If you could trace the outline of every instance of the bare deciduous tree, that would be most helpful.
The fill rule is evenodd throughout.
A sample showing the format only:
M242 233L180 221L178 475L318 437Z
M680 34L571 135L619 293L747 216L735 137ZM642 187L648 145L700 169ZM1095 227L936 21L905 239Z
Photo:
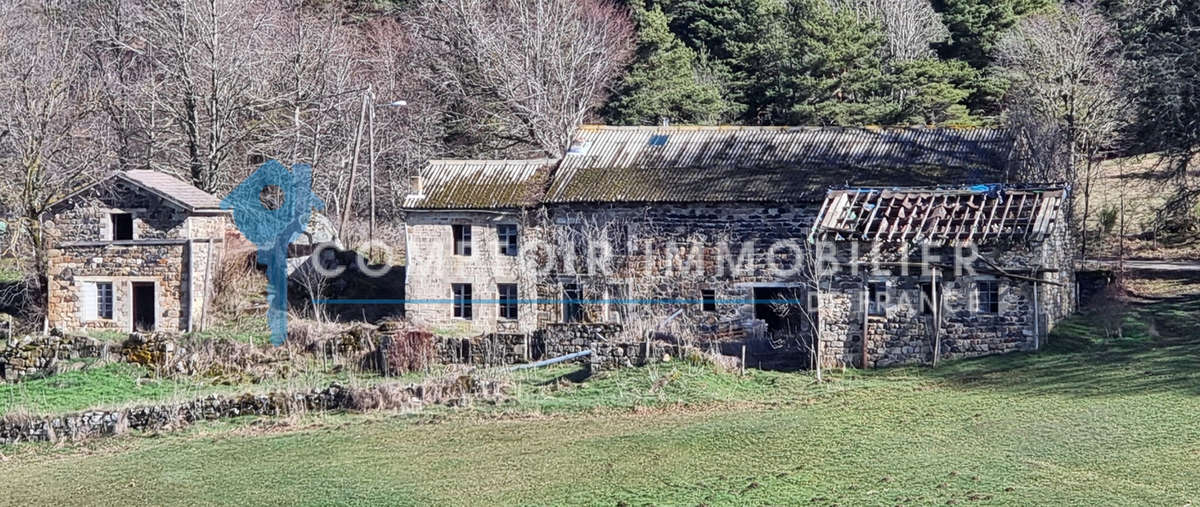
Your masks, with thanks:
M30 0L3 4L0 8L0 98L0 160L0 198L17 221L8 231L32 252L31 280L35 291L42 289L39 278L45 274L45 240L39 219L49 206L78 187L105 173L112 164L112 155L104 145L106 126L100 110L98 85L90 79L82 49L83 42L80 30L69 22L60 6L52 2Z
M837 6L844 6L851 9L862 19L876 20L882 25L886 36L886 57L889 61L900 62L910 61L926 57L934 56L933 44L943 41L949 36L949 32L929 0L831 0Z
M277 30L276 8L261 2L244 2L240 0L148 0L145 6L145 15L139 27L139 49L154 70L154 77L143 86L142 122L152 130L150 142L155 166L168 171L186 166L188 179L199 188L212 192L227 187L238 177L230 167L242 167L239 157L246 154L245 145L261 121L263 113L280 105L280 98L266 82L264 71L270 67L272 55L266 48L274 47Z
M630 57L633 45L632 24L627 11L608 0L454 0L446 2L431 0L420 8L415 28L426 43L427 62L434 70L429 84L447 100L460 106L454 109L460 121L474 130L481 126L490 130L497 148L528 145L556 157L566 151L574 131L604 99Z
M1090 1L1063 6L1054 12L1026 17L1001 39L997 47L997 59L1013 82L1007 98L1009 105L1007 120L1011 129L1020 136L1028 158L1042 164L1029 167L1023 177L1043 181L1065 181L1082 189L1084 198L1083 223L1087 221L1090 187L1102 152L1111 145L1122 120L1124 106L1118 89L1122 62L1114 27ZM1082 245L1086 251L1086 233Z

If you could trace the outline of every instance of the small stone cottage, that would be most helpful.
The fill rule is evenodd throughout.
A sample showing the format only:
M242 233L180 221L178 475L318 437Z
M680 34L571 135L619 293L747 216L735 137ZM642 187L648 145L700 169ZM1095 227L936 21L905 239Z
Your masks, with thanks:
M219 198L166 174L145 169L119 173L88 186L52 205L42 220L48 247L48 292L47 311L48 327L69 331L104 329L123 331L189 331L200 328L223 251L226 233L232 226L229 211L219 209Z
M421 172L416 192L405 199L408 214L407 313L417 322L442 331L575 336L574 341L639 340L669 329L733 355L745 348L749 364L804 368L816 364L873 367L1037 348L1050 327L1073 309L1073 280L1061 207L1065 190L1054 186L1013 184L1021 162L1010 137L997 130L917 128L889 129L790 127L584 127L561 160L433 161ZM962 266L950 261L963 250L972 253ZM534 348L554 349L554 336Z

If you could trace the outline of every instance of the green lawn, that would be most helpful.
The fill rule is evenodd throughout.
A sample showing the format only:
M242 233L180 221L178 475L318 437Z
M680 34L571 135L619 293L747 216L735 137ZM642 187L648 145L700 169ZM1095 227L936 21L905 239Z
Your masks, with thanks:
M33 445L0 448L0 475L7 483L0 504L443 504L476 505L497 503L626 505L773 504L847 505L981 503L989 504L1188 505L1200 500L1200 336L1153 333L1115 343L1099 343L1078 333L1089 319L1078 319L1043 352L946 363L937 369L903 368L866 372L829 372L833 381L817 386L809 375L751 371L746 377L713 373L705 367L678 363L628 370L579 382L557 378L574 374L567 368L531 373L519 379L516 400L500 406L437 410L420 414L319 415L287 420L246 420L200 425L183 432L159 436L137 435L61 446ZM1193 307L1175 305L1156 309L1157 316Z

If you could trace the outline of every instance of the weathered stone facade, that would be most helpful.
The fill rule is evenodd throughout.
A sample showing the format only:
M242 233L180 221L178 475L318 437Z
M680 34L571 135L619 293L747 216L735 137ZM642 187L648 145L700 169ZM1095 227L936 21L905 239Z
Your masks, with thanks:
M152 323L150 330L187 331L198 327L221 258L225 236L233 228L228 213L215 208L196 208L166 197L129 179L115 176L55 204L43 219L48 245L48 287L47 318L50 327L71 331L90 329L135 330L135 313L139 313L142 323ZM115 214L127 214L132 227L132 239L114 239ZM151 293L153 300L135 307L135 288L145 297ZM98 287L111 288L111 296L95 293ZM100 310L102 305L111 305L111 310Z
M405 200L410 212L407 289L410 299L434 298L442 304L417 303L408 313L442 334L526 333L572 323L620 323L621 331L607 343L637 343L652 335L668 335L683 343L703 343L726 354L745 350L747 364L766 367L871 366L926 362L941 358L1036 349L1049 327L1074 309L1070 252L1062 210L1071 201L1065 188L1006 185L1012 173L1013 139L1002 131L942 129L736 128L676 127L623 128L600 126L581 128L566 155L554 161L432 161L422 173L430 180ZM834 243L849 251L856 241L887 248L979 245L987 252L984 261L971 260L970 274L936 277L942 312L936 324L919 303L905 303L902 296L920 294L929 280L894 269L904 264L937 265L886 252L869 258L842 251L839 272L819 273L814 246ZM451 326L451 283L483 284L471 297L488 301L499 278L522 282L519 325L502 327L491 316ZM515 261L454 254L452 227L456 221L478 229L503 220L520 220L523 255ZM883 309L864 309L863 294L891 295ZM974 311L970 298L981 291L989 297L988 312ZM867 276L856 266L866 261L891 262Z
M404 311L412 321L437 330L438 334L465 337L488 333L528 333L534 330L537 321L527 305L519 305L517 319L502 318L500 314L498 284L517 284L519 299L531 299L536 296L530 279L520 267L520 256L502 255L496 225L516 226L523 240L526 228L516 213L490 213L459 211L443 213L410 213L406 229L407 236L406 297L411 302ZM456 317L453 312L453 284L470 284L472 293L471 318ZM455 254L453 230L455 225L470 228L470 255Z
M995 245L977 252L1010 272L1027 274L1034 270L1046 283L1039 284L1037 330L1034 326L1032 281L981 272L954 277L939 270L939 296L943 305L939 346L935 343L932 316L921 313L921 283L929 283L929 275L904 274L897 268L880 269L868 277L868 266L851 273L839 273L824 281L819 295L810 294L807 272L792 248L807 241L817 209L815 204L790 206L710 203L646 206L549 206L542 219L523 222L523 241L538 233L537 241L553 245L564 229L597 229L596 224L608 224L630 248L627 258L614 261L615 273L588 275L586 253L578 252L573 259L537 257L535 264L553 262L553 267L535 285L538 304L521 304L521 316L536 315L537 343L556 344L543 349L546 357L575 352L598 342L626 351L625 342L638 344L645 327L621 332L606 341L556 338L563 322L563 284L577 284L580 298L603 300L625 299L669 301L616 315L607 304L583 305L583 322L625 324L637 317L658 321L682 309L675 322L696 333L693 339L711 344L728 354L746 345L749 365L812 364L804 343L812 344L815 331L807 320L792 317L785 329L767 327L758 298L783 296L817 301L814 318L820 331L819 360L826 366L874 367L932 362L935 347L944 359L1035 349L1053 324L1072 311L1071 274L1064 232L1043 243ZM452 248L449 227L425 229L426 237L410 242L409 290L421 290L422 283L450 286L445 273L483 272L477 280L492 281L497 267L488 257L455 259L450 267L435 254ZM866 316L861 303L868 279L886 282L888 304L883 315ZM998 283L999 313L992 315L975 312L972 299L977 281ZM491 319L480 319L462 333L497 333ZM502 266L509 279L527 278L531 275L518 273L519 261ZM846 267L867 261L865 255L853 258L843 251L838 260ZM701 308L702 290L715 300L709 312ZM861 352L865 318L868 341L866 356ZM448 313L448 305L429 305L429 311ZM435 213L421 214L423 222L434 222ZM573 247L557 245L554 251L565 252ZM952 251L933 252L949 259ZM436 292L435 297L447 299L450 295ZM429 266L421 263L427 258L435 259ZM442 225L455 219L442 216ZM557 347L562 343L577 343L571 347Z

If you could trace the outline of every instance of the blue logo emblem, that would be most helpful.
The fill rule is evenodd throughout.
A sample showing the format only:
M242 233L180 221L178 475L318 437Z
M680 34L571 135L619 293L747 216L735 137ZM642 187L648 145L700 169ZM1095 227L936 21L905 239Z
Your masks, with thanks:
M221 202L221 208L233 210L234 221L240 232L256 245L258 262L267 266L268 286L268 322L271 333L271 341L275 346L283 345L287 335L287 247L305 231L313 209L324 209L324 202L312 192L312 168L305 164L295 164L290 171L278 161L270 160L257 169L237 186ZM285 197L281 206L270 210L260 199L261 192L271 186L279 188Z

